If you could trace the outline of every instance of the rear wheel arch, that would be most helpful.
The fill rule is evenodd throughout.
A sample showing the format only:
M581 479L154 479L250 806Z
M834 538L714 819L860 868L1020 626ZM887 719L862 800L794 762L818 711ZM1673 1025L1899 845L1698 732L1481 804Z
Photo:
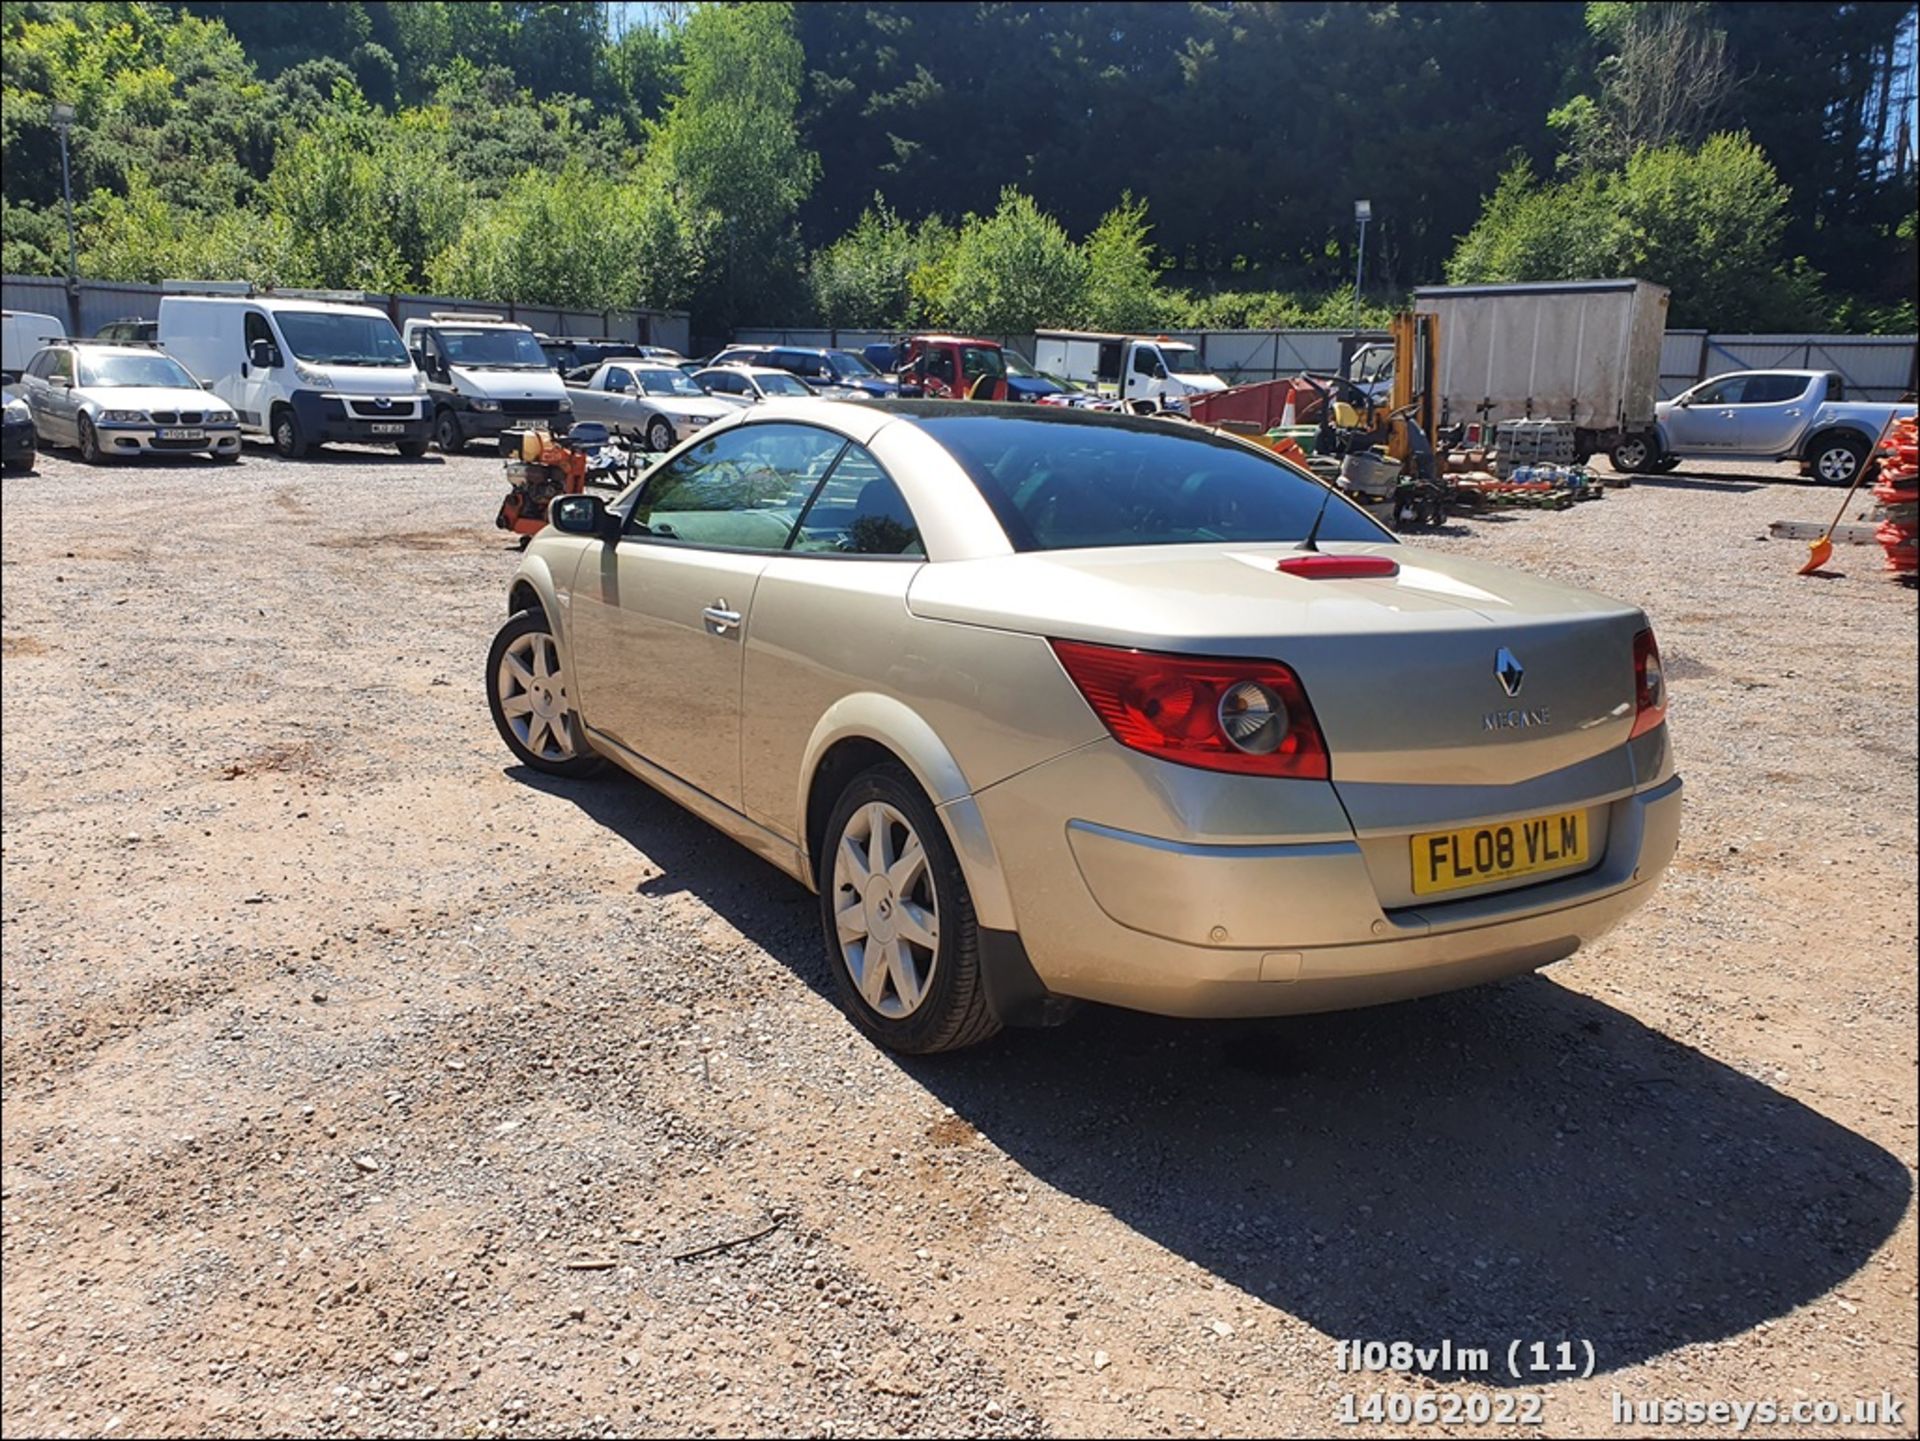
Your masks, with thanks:
M997 930L1015 930L1013 912L1001 864L963 771L929 724L902 701L866 692L842 699L821 718L806 748L795 812L800 821L808 884L817 886L820 845L826 822L847 782L872 765L895 761L906 768L939 817L966 878L980 925Z
M1863 431L1853 426L1841 424L1827 426L1810 435L1801 449L1801 459L1813 459L1821 449L1837 441L1855 442L1870 453L1875 441Z

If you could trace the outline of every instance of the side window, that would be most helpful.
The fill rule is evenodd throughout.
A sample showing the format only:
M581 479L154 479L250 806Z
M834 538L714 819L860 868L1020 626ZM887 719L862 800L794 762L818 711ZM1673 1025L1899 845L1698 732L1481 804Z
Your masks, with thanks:
M630 371L615 366L606 372L606 390L610 392L618 392L633 388L634 378Z
M808 425L777 423L736 425L700 443L650 474L628 521L628 533L697 545L771 551L784 549L804 508L847 443L842 436Z
M924 352L922 359L923 374L928 378L938 380L949 386L953 385L956 379L953 359L950 351L943 347L933 347Z
M244 326L244 348L249 356L256 341L265 341L271 345L277 345L270 326L264 315L258 312L246 312Z
M52 352L43 350L33 356L25 370L25 374L37 378L45 378L48 373L51 364Z
M790 547L794 552L809 554L847 554L924 557L925 553L916 520L897 487L870 452L858 444L850 443L803 515Z
M1135 373L1151 377L1155 375L1160 362L1159 352L1148 345L1134 348L1132 369Z
M1765 374L1749 377L1743 402L1748 404L1788 402L1799 398L1804 394L1812 382L1810 377L1786 374Z
M1826 383L1825 400L1830 403L1842 402L1846 399L1844 378L1837 373L1827 373L1825 377Z
M1693 403L1699 405L1727 405L1743 403L1749 376L1736 376L1725 380L1710 384L1694 394Z
M50 352L47 373L50 377L64 379L70 382L74 379L75 371L73 352L64 350Z

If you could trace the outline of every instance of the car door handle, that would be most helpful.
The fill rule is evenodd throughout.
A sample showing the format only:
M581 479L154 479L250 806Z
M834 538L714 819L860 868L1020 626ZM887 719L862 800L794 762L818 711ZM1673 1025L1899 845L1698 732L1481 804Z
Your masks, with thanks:
M1802 413L1801 408L1796 407L1785 410L1784 414L1789 417L1799 417Z
M727 607L723 597L713 605L704 608L701 614L713 633L723 635L741 626L743 618L740 613Z

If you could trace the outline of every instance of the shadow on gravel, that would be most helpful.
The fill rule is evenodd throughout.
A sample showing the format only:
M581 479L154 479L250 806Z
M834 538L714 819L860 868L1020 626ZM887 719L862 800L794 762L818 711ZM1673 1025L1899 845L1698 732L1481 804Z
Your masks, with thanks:
M1592 1341L1599 1372L1628 1367L1682 1345L1731 1336L1819 1297L1861 1268L1909 1208L1911 1179L1894 1155L1796 1101L1603 1003L1537 975L1477 990L1363 1011L1252 1022L1189 1023L1088 1006L1059 1030L1011 1032L975 1051L900 1063L907 1072L1042 1182L1102 1210L1231 1284L1335 1337L1485 1347L1501 1373L1510 1341ZM645 890L691 892L823 996L831 994L811 895L635 780L568 782L513 770L524 783L568 798L666 869Z
M1686 491L1702 491L1744 494L1781 485L1808 487L1812 484L1808 480L1785 477L1760 481L1749 478L1729 477L1714 479L1692 476L1676 475L1669 477L1635 476L1631 486Z
M416 457L403 456L391 448L357 448L331 444L313 447L301 461L283 461L268 444L243 442L243 463L248 460L266 460L277 461L294 468L305 462L318 462L333 466L408 467L436 467L445 464L446 458L435 451Z

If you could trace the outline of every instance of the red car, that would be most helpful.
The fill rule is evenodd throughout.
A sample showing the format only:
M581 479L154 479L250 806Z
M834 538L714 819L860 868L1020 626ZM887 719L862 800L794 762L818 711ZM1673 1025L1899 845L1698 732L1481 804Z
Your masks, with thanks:
M918 393L929 398L1004 400L1008 398L1006 365L1002 347L995 341L946 335L920 335L906 341L898 376L905 393Z

